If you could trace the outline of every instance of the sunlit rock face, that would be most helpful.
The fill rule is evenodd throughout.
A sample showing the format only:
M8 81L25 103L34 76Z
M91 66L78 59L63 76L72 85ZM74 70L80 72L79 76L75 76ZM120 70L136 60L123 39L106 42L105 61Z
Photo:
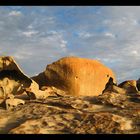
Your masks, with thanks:
M15 61L11 56L3 56L1 57L0 58L0 104L1 104L7 100L9 98L13 98L17 95L21 95L22 94L27 93L27 95L31 98L43 98L47 96L47 93L40 90L39 89L39 85L29 77L23 73L19 66L18 65ZM16 100L11 99L11 101L12 105L13 104L14 100L16 104Z
M49 86L53 86L59 89L64 90L68 94L76 96L82 95L87 96L96 96L100 94L102 94L102 92L105 88L105 87L108 82L110 78L112 78L114 83L116 82L115 76L112 70L104 65L100 62L96 60L89 59L76 57L65 57L49 65L47 65L46 70L37 76L31 78L36 81L40 86L48 85Z
M24 74L18 65L11 56L3 56L1 57L0 58L0 102L1 104L4 100L8 98L8 96L19 94L22 94L24 92L24 88L30 87L30 86L32 82L32 81L29 77Z
M137 85L137 81L135 80L127 80L123 82L118 85L118 87L122 88L126 90L126 93L137 93L138 91Z

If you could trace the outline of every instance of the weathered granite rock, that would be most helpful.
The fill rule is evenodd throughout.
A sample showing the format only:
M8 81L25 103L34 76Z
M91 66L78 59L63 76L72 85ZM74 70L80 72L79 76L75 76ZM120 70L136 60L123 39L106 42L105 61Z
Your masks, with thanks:
M39 86L36 82L31 79L26 75L24 74L13 58L9 56L2 56L4 57L0 57L0 104L4 104L2 103L11 96L15 96L18 97L26 92L28 96L32 99L32 98L36 98L40 99L48 97L48 95L49 95L47 91L43 91L39 90ZM12 104L16 105L18 100L14 99L12 100ZM15 104L14 102L15 100Z
M78 134L94 134L99 133L97 134L104 133L114 133L132 130L132 122L130 119L113 114L109 113L97 113L84 115L83 113L82 115L67 113L69 114L60 114L49 116L43 116L42 118L29 120L25 121L24 123L17 127L13 129L8 133L13 134L73 134L71 133Z
M140 128L139 123L140 125L140 100L137 96L134 101L127 97L120 101L114 102L116 101L106 104L102 103L97 97L85 97L63 96L59 97L55 96L53 97L49 97L44 100L32 100L28 101L23 105L17 107L12 110L0 110L1 113L0 118L0 133L5 134L45 134L140 134ZM121 94L116 96L118 101L122 96L126 96L125 94ZM122 109L120 105L122 101L125 107ZM105 96L107 93L104 94L99 96ZM104 98L104 100L110 100L105 98ZM111 93L117 95L117 93Z
M127 100L127 96L126 95L113 92L109 93L111 92L105 92L105 93L97 97L99 101L100 101L104 104L108 104L116 106L123 108L124 108L125 101Z
M105 88L105 87L108 82L110 78L112 78L115 84L116 80L114 74L111 69L110 69L98 61L84 58L72 57L65 57L47 66L45 71L43 72L45 73L41 73L37 76L31 78L36 81L40 86L40 87L45 85L44 84L49 86L53 86L59 89L63 90L68 93L67 94L76 96L80 95L89 96L96 96L100 94L102 94L102 92ZM45 79L45 83L44 81Z
M131 94L132 93L133 94L138 93L137 82L136 80L129 80L125 81L119 84L118 87L125 89L127 94Z
M5 103L6 105L6 109L9 110L7 109L12 109L17 106L20 105L26 104L25 103L25 101L20 99L15 99L17 98L13 99L15 98L11 99L7 99Z

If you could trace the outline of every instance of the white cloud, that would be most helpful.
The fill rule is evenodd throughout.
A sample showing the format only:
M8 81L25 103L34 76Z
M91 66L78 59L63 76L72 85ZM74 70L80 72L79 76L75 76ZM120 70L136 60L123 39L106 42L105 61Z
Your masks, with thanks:
M79 37L84 38L88 38L93 36L94 35L88 32L80 32L78 33Z
M61 40L61 44L60 45L62 49L65 49L67 46L67 41L63 40Z
M132 54L138 55L138 52L135 50L131 52L134 53Z
M37 34L38 32L39 31L35 31L31 30L32 31L26 31L22 33L24 36L28 37L32 37L32 36Z
M115 38L115 35L109 32L107 32L106 31L105 36Z
M32 25L28 25L27 29L28 28L29 29L33 29L33 26Z
M11 11L9 14L9 16L21 16L23 14L19 11Z
M42 47L46 47L46 46L50 49L54 49L58 51L59 54L59 51L64 52L68 51L67 50L67 42L68 41L64 40L62 33L55 31L50 31L48 36L44 37L42 37L41 36L40 41L42 45Z

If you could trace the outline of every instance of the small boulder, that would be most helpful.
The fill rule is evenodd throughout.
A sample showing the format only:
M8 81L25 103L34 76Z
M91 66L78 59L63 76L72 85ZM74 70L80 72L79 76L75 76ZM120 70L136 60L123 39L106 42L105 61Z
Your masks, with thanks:
M7 99L5 103L6 105L6 109L9 110L14 108L15 107L16 107L21 104L21 105L25 104L25 101L21 100L22 99L11 98L9 99Z
M129 94L134 94L138 93L137 82L136 80L127 80L123 82L118 85L118 87L122 88L122 89L126 90L126 93Z

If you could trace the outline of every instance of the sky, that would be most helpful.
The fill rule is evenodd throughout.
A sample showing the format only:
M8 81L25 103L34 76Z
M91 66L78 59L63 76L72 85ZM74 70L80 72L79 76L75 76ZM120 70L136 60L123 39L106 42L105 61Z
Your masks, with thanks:
M127 80L133 79L137 80L140 76L140 54L139 56L140 48L140 6L0 6L0 55L13 56L24 72L29 76L33 76L45 70L46 66L51 63L58 60L62 57L69 56L75 56L88 58L92 59L96 59L100 61L107 66L113 70L116 75L117 81L120 82Z

